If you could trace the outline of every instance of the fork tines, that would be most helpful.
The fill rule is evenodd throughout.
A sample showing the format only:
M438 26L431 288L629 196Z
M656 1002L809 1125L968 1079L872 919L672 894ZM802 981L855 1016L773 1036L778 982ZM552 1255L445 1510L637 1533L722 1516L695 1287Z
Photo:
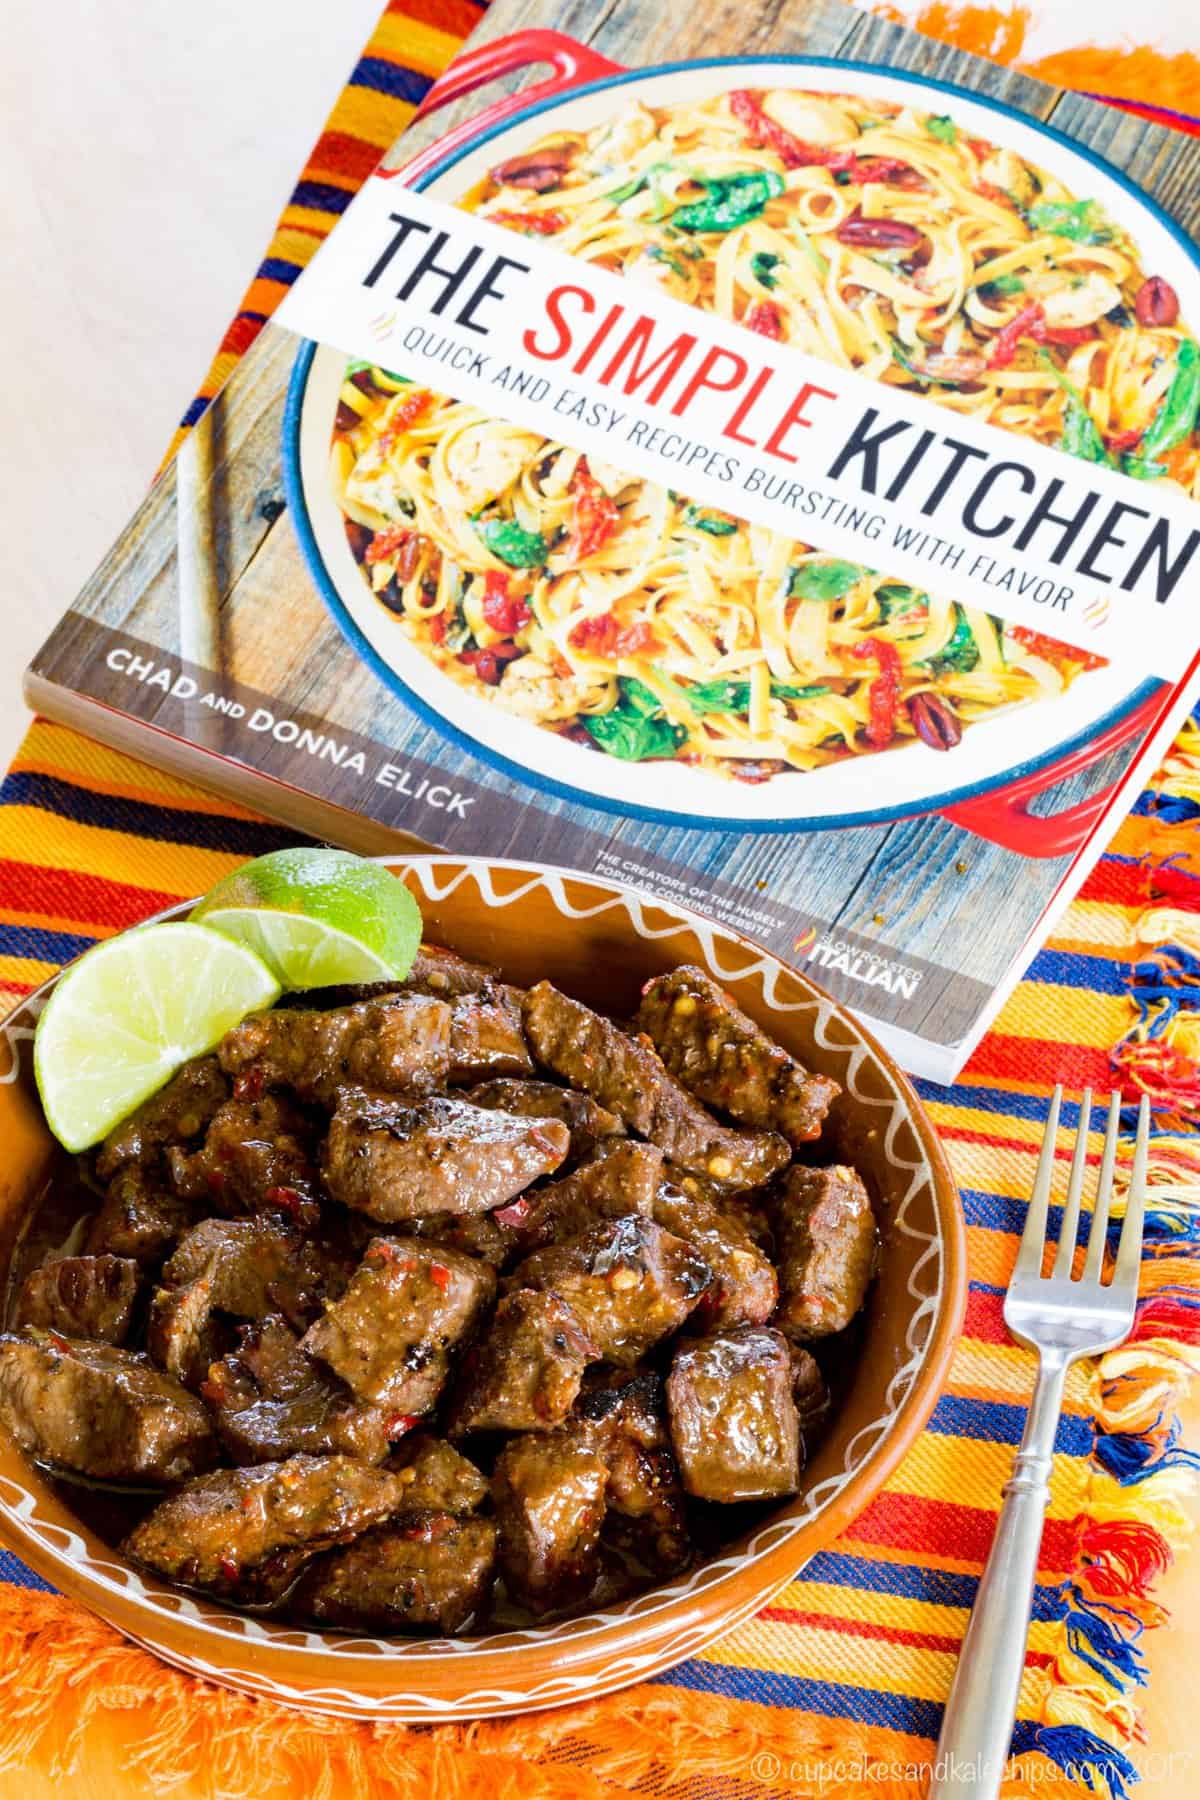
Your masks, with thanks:
M1063 1089L1056 1085L1050 1105L1031 1199L1014 1271L1014 1278L1036 1279L1041 1276L1057 1136ZM1133 1165L1111 1285L1136 1285L1141 1256L1150 1112L1146 1096L1140 1101ZM1079 1278L1081 1282L1101 1284L1120 1128L1121 1098L1117 1091L1111 1092L1107 1126L1089 1232L1086 1258ZM1092 1106L1092 1089L1083 1090L1060 1232L1050 1277L1069 1281L1079 1232Z

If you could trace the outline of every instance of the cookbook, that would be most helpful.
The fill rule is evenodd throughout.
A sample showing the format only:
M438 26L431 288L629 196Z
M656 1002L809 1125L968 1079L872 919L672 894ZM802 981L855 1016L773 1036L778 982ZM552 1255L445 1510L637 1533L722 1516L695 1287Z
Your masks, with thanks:
M829 0L788 4L761 24L703 0L671 20L633 0L605 10L497 0L353 202L29 668L31 704L295 826L363 851L411 846L568 866L640 888L718 919L803 967L865 1020L916 1075L951 1079L1140 788L1196 687L1200 566L1200 143L986 64Z

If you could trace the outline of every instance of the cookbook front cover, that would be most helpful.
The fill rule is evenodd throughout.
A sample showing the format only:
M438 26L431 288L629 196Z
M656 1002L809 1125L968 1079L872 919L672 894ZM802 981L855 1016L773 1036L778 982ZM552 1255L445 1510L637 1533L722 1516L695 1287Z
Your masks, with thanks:
M294 822L369 848L405 835L452 850L541 860L605 874L708 912L798 962L875 1024L918 1074L952 1074L1173 698L1200 642L1194 600L1200 568L1200 275L1189 233L1200 213L1200 147L826 2L786 7L760 45L713 0L671 22L627 0L598 20L502 0L357 199L31 668L31 699Z

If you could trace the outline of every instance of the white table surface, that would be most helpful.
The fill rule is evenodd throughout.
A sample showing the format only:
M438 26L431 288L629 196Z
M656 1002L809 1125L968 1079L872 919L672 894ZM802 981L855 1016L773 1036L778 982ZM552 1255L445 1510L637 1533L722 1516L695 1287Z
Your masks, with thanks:
M292 183L380 9L383 0L204 0L200 6L117 0L4 0L0 68L0 326L7 351L0 393L0 508L5 559L0 594L0 769L15 750L28 720L19 692L23 666L117 533L142 491L260 257ZM1150 1750L1170 1753L1169 1766L1151 1763L1143 1793L1158 1800L1195 1794L1194 1689L1200 1654L1196 1575L1185 1558L1158 1593L1177 1613L1173 1627L1150 1635ZM1197 0L1143 0L1137 36L1200 52ZM97 1754L79 1794L146 1793L119 1777L123 1754ZM1088 15L1098 38L1118 42L1130 32L1128 0L1092 0ZM55 1776L25 1769L0 1776L0 1796L23 1800L62 1791ZM1042 55L1074 40L1074 10L1063 1L1031 47ZM1191 1403L1188 1436L1196 1442L1200 1405Z

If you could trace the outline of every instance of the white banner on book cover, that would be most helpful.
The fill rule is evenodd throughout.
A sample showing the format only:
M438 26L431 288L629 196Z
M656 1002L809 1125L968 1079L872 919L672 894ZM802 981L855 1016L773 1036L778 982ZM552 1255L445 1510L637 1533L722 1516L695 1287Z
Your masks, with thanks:
M1194 652L1200 568L1200 508L1171 483L1139 480L950 410L921 395L812 356L489 222L380 174L371 178L275 316L284 327L390 370L707 505L1127 664L1131 673L1175 678Z

